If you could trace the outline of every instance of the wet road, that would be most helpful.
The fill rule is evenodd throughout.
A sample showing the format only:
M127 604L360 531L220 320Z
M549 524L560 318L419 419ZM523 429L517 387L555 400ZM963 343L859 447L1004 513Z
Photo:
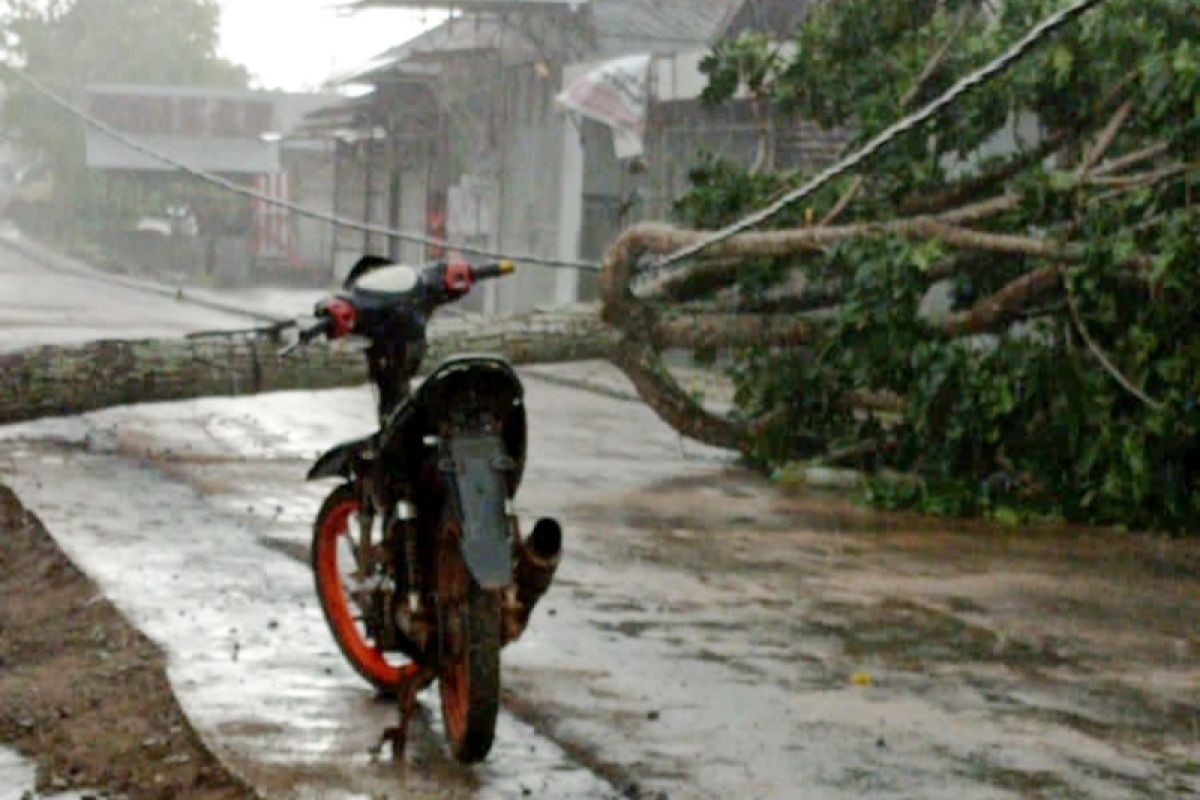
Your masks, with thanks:
M171 653L171 679L190 718L223 758L273 796L472 796L614 797L629 794L677 797L1170 797L1197 791L1200 573L1195 554L1179 543L1054 532L1009 533L966 525L947 530L905 518L873 515L816 494L793 497L678 439L640 406L529 380L528 404L535 424L530 469L518 504L523 514L563 517L569 551L558 581L524 639L505 651L505 708L496 752L484 768L464 771L448 762L439 741L436 697L430 693L408 766L372 762L369 749L393 716L345 668L325 632L304 563L308 524L325 488L299 483L306 458L324 444L364 432L370 424L370 395L352 390L130 408L10 429L0 472L70 552L132 618ZM615 384L607 367L572 367Z
M822 798L1189 797L1200 791L1200 557L1189 543L1079 531L1010 531L873 514L821 494L790 495L731 464L726 455L684 443L640 405L544 382L526 369L532 427L530 464L517 506L524 516L559 515L567 531L566 561L524 639L505 650L504 707L496 748L487 765L467 770L449 762L441 745L436 696L428 693L406 764L374 761L370 751L395 709L377 702L342 662L324 628L305 563L310 519L328 487L300 483L306 463L319 449L370 430L371 396L363 389L133 407L0 430L0 475L119 606L170 654L170 676L186 712L217 754L271 797L520 797ZM603 365L580 364L555 372L628 390L621 377Z
M19 254L11 243L18 235L0 221L0 351L9 351L42 344L68 345L106 338L145 338L179 336L194 330L250 327L254 323L248 317L204 308L116 285L102 273L91 274L85 266L79 265L70 273L48 268Z

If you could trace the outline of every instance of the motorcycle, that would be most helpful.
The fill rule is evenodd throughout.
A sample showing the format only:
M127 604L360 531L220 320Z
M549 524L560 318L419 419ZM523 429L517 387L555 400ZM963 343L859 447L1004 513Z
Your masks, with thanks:
M316 305L316 323L301 330L294 349L322 336L332 341L352 335L365 338L368 372L378 391L379 431L367 438L342 444L321 456L308 472L307 480L334 478L341 482L326 498L315 520L311 553L317 594L331 633L349 664L375 689L398 698L400 724L384 734L401 758L418 691L438 681L445 734L455 758L464 764L484 760L492 746L500 699L500 650L523 634L534 607L550 586L561 556L562 530L554 519L540 519L524 539L512 504L525 466L527 424L522 383L508 362L494 356L458 356L439 364L413 393L408 388L425 355L427 325L435 309L465 297L474 283L511 274L513 263L438 263L417 269L368 255L353 267L340 292Z

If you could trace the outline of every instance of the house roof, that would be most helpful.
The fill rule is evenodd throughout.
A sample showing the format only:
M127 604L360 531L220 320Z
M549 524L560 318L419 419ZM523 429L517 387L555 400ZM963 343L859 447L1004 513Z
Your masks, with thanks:
M747 31L755 31L773 34L780 37L785 37L793 33L815 4L817 0L744 0L722 33L722 37L735 37Z
M568 9L587 14L596 43L596 57L603 58L636 53L672 53L701 48L712 44L722 35L748 0L570 0L566 2L508 2L452 3L457 7L469 6L479 12L451 19L381 54L362 67L332 78L333 84L378 79L381 72L401 63L425 61L434 56L514 46L517 38L510 35L513 29L484 11L489 8L523 8L529 12L562 13ZM349 7L413 5L407 0L358 0Z
M463 55L471 53L497 49L502 44L504 29L499 21L485 16L449 19L409 40L378 55L362 66L330 77L330 83L341 84L365 82L372 83L400 79L415 79L436 77L438 71L437 66L429 62L436 58L453 54Z
M517 12L535 12L551 8L573 8L586 5L590 0L348 0L340 6L346 8L389 7L426 9L431 8L443 8L449 10L457 10L512 13Z
M713 44L747 0L591 0L587 7L591 11L596 37L600 39L601 55L614 55L638 52L666 53L682 51Z

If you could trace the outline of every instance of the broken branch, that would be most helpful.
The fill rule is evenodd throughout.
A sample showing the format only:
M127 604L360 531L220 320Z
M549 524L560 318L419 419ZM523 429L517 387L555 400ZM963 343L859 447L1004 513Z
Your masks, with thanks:
M1103 157L1115 141L1122 127L1132 112L1134 106L1132 102L1127 100L1115 112L1081 162L1077 170L1077 175L1085 177Z
M1061 285L1063 268L1057 265L1042 268L1017 278L990 296L978 302L971 309L953 314L942 324L944 335L951 338L988 332L1007 324L1027 308L1032 302Z

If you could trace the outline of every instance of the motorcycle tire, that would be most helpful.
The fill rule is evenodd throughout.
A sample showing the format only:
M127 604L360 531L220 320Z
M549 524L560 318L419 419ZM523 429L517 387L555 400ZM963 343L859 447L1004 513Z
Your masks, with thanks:
M445 733L455 759L464 764L476 763L485 759L493 744L500 699L501 602L499 592L484 590L471 577L456 545L451 551L443 550L439 560L439 584L459 601L455 605L459 619L456 628L461 637L454 656L444 655L439 670L439 689Z
M351 485L346 484L337 488L327 497L318 513L314 526L311 554L316 590L325 619L341 652L354 670L381 694L394 695L403 682L416 673L416 666L410 663L395 664L371 639L355 620L355 605L345 590L337 560L339 538L349 533L349 523L360 506Z

